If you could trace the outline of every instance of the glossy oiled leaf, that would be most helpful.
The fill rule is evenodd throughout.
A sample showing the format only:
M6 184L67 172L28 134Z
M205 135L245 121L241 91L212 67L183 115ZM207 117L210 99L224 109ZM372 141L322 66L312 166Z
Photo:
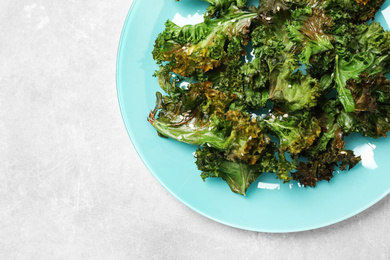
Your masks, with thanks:
M221 152L215 149L209 147L205 147L196 151L196 163L199 170L202 171L201 177L205 180L208 178L214 178L219 177L225 180L233 192L246 196L246 191L253 182L264 172L274 172L277 166L277 161L273 153L266 153L256 165L249 165L245 162L239 161L234 162L226 160Z
M372 53L363 52L353 56L348 60L340 59L337 55L335 61L335 82L337 89L338 93L338 97L344 108L347 112L351 112L355 110L355 103L352 94L350 90L346 88L346 84L348 80L353 79L358 79L360 74L374 65L375 57Z
M293 42L297 44L297 47L301 49L300 58L301 62L308 65L310 58L314 55L333 49L333 36L326 31L332 27L333 23L331 18L325 13L325 10L316 8L306 7L307 8L294 10L292 14L292 19L289 23L286 29L287 29L289 37Z
M167 22L165 29L156 39L153 51L153 58L160 63L167 61L170 63L170 67L173 72L185 77L193 75L198 70L206 72L220 66L224 62L231 58L240 57L244 52L243 46L247 43L246 36L252 21L258 14L251 12L246 12L234 9L229 9L229 13L218 19L207 19L202 23L194 25L188 25L180 27L170 21ZM232 40L237 44L229 45ZM234 51L228 49L231 47Z

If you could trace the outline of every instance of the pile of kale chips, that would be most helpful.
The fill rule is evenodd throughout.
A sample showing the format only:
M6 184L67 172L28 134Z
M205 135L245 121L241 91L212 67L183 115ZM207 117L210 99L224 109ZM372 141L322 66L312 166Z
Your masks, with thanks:
M296 180L305 186L313 187L321 180L331 180L335 169L346 170L355 166L361 160L350 150L346 150L344 137L354 132L374 138L385 137L390 128L390 81L383 75L390 72L390 34L376 21L369 23L385 0L261 0L257 6L247 6L247 0L202 0L210 3L202 23L181 27L168 20L155 42L153 56L159 66L155 74L164 93L157 93L156 107L149 115L148 120L161 136L200 146L195 154L197 166L203 179L210 177L221 177L228 183L232 191L244 195L247 189L261 173L270 172L285 182ZM252 52L253 60L247 61L248 52ZM261 117L259 110L270 112Z

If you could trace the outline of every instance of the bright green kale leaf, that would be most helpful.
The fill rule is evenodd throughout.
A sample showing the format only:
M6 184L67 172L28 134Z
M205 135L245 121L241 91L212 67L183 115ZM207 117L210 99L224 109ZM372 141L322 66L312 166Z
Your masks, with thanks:
M233 162L226 159L221 151L208 147L200 148L196 151L196 163L199 170L202 171L201 177L205 180L207 178L220 177L227 182L233 192L240 194L245 196L248 188L263 172L274 172L277 161L273 153L268 152L262 156L261 161L253 165L249 165L242 161L237 161Z
M232 9L228 14L218 19L207 19L202 23L194 25L187 25L180 27L168 20L165 29L156 39L153 51L153 57L158 63L169 62L172 72L179 74L184 77L192 76L198 70L206 72L220 66L224 62L231 58L236 58L245 53L244 46L247 42L247 36L251 22L258 15L255 13Z
M225 124L224 117L220 118L219 114L224 112L234 97L220 92L218 98L214 98L215 103L211 106L204 108L210 110L209 114L202 113L199 106L207 104L206 91L210 90L210 82L202 83L194 83L190 88L189 91L182 95L179 102L176 102L170 97L157 93L156 107L149 115L148 120L156 129L160 135L172 138L182 142L198 145L209 145L219 149L226 149L233 141L233 137L229 138L230 130L229 124Z
M247 0L202 0L211 4L208 6L207 11L204 15L210 18L221 17L229 13L230 9L234 8L238 8L242 9L246 8Z
M297 45L300 50L300 61L304 64L309 64L310 58L314 55L334 49L332 48L333 36L325 31L333 26L331 18L325 14L325 10L311 7L308 6L302 9L297 9L292 12L292 18L286 27L289 38Z
M241 68L243 75L245 98L245 103L248 104L250 109L257 109L265 106L269 98L269 70L267 64L259 59L255 58L250 62L243 64Z
M287 183L292 180L292 176L290 176L290 172L296 169L296 167L297 161L295 160L291 161L287 160L285 153L280 151L278 153L277 171L276 175L278 179L283 180L283 183Z
M308 75L304 75L299 69L298 61L295 55L282 53L284 54L279 55L278 59L271 60L269 63L270 71L270 93L269 99L278 102L285 109L292 111L313 107L317 104L316 100L321 90L320 86L317 80Z
M338 97L344 108L347 112L351 112L355 110L355 104L350 90L346 88L346 84L348 80L353 79L357 80L362 72L372 70L376 65L377 61L374 54L370 52L362 52L354 55L348 59L340 59L338 55L336 55L335 62L335 69L334 73L335 83L338 93Z
M160 66L158 71L156 71L155 75L158 79L159 85L163 91L169 95L173 100L178 101L178 98L183 94L183 90L179 87L177 86L178 80L173 78L172 74L167 66Z
M322 152L326 150L329 142L335 137L337 132L340 130L341 126L337 122L337 118L342 110L342 106L338 99L326 99L320 101L322 105L321 108L317 110L315 114L318 118L319 125L321 128L321 133L318 138L314 141L313 145L308 148L305 152L307 155L314 156L318 153Z
M341 10L345 13L350 14L352 22L356 24L366 22L375 17L376 12L378 11L385 1L386 0L328 0L324 2L323 6L327 11L332 9L337 10Z
M354 99L356 103L356 107L355 111L351 113L343 112L340 115L337 120L339 125L341 125L346 133L357 132L361 133L364 136L368 136L376 138L381 137L386 137L388 131L390 131L390 80L381 74L371 75L362 72L358 80L349 80L346 87L351 90Z
M384 31L383 27L377 22L373 22L369 24L361 24L354 27L354 38L350 42L349 46L354 52L363 53L369 53L375 55L375 61L372 67L368 68L365 72L371 74L380 73L385 74L390 72L390 31Z
M291 7L292 1L288 0L271 0L267 1L259 1L259 5L256 9L258 13L261 13L267 15L271 15L288 10Z
M251 35L252 44L254 48L253 52L256 57L262 60L266 60L273 59L279 55L284 52L291 52L294 45L289 39L287 33L286 28L284 24L288 15L280 15L282 16L271 17L269 23L259 26L254 29Z
M263 153L267 148L268 144L270 143L270 139L263 129L259 127L259 125L256 119L251 117L246 113L244 113L238 110L230 110L226 112L226 120L232 123L233 130L230 137L234 139L234 142L226 149L225 154L226 158L231 161L242 160L246 162L250 165L256 164L261 157Z
M382 56L384 51L388 51L390 47L390 38L389 31L384 31L383 27L377 22L373 21L372 23L368 24L364 23L354 27L354 37L350 44L350 47L355 50L361 52L371 51Z
M257 58L251 62L245 63L237 58L224 63L224 69L220 71L218 70L207 74L209 80L213 81L217 89L237 95L237 99L235 102L236 106L239 105L242 109L247 108L254 110L258 109L260 107L264 107L268 99L268 67L266 63L261 63Z
M305 150L309 148L318 137L321 132L321 128L317 119L308 112L304 112L296 113L298 112L291 114L282 114L276 115L272 114L267 118L263 120L271 131L276 134L279 139L280 150L283 152L288 151L292 154L298 154Z
M254 55L258 58L260 63L267 63L269 72L269 99L278 103L286 109L293 111L312 107L316 105L316 99L319 95L321 89L317 79L313 78L309 75L304 75L300 69L299 61L295 52L297 49L292 41L288 37L287 32L283 23L284 19L277 17L272 24L257 27L252 34L252 44L254 47Z
M245 196L246 195L246 191L251 184L251 183L255 181L261 173L258 165L254 166L250 166L243 162L234 162L228 161L221 155L219 155L218 151L206 148L202 149L198 149L196 153L196 157L197 159L196 163L200 171L203 171L201 176L204 180L209 177L221 177L227 182L230 187L232 191Z
M159 92L157 96L156 108L149 115L148 120L155 128L161 136L172 138L179 141L191 144L203 146L208 146L224 151L226 158L231 161L242 160L249 164L255 164L268 144L270 143L270 139L259 126L256 119L252 118L246 113L236 110L228 110L229 106L236 97L232 94L226 93L210 88L210 82L203 83L199 82L192 85L187 93L183 94L181 101L176 102L167 96L163 97Z

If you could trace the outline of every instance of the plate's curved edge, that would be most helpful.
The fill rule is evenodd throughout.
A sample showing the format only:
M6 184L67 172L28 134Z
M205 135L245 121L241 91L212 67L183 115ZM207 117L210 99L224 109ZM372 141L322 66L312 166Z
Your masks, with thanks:
M214 221L234 228L251 231L269 233L284 233L303 232L326 227L334 224L339 223L352 217L366 210L387 196L390 192L390 188L379 197L375 200L361 208L350 214L342 217L338 219L317 225L309 226L305 228L295 229L273 230L275 229L257 229L240 225L235 225L215 218L197 209L189 204L174 193L170 188L165 185L157 175L153 172L145 161L140 150L138 146L134 141L132 137L132 132L130 127L129 127L122 108L123 104L123 100L121 100L120 90L119 73L119 66L121 57L123 38L132 15L135 4L141 0L134 0L131 5L122 28L121 36L119 42L117 51L116 72L116 83L117 95L118 103L121 115L125 128L132 143L135 149L140 157L142 161L149 171L160 184L165 189L178 200L189 208L201 215L210 219Z

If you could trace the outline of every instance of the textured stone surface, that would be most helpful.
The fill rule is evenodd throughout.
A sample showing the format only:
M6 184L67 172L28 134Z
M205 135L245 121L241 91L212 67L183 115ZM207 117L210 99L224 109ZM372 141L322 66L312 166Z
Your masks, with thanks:
M63 0L59 1L37 0L2 0L0 4L0 227L0 259L313 259L390 259L390 197L388 196L368 210L338 224L312 231L288 234L268 234L238 230L212 221L194 212L172 197L149 173L132 146L122 122L116 97L115 74L116 53L121 30L132 0Z

